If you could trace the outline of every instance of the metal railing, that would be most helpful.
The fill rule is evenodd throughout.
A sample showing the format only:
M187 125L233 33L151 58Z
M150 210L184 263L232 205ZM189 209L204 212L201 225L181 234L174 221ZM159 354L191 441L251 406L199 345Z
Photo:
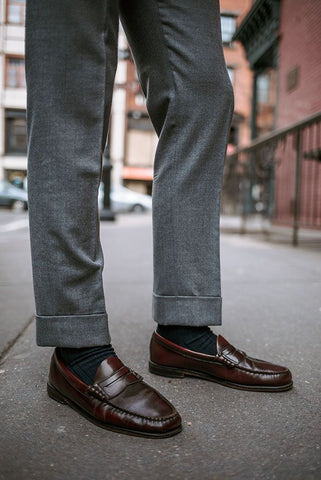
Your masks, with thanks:
M245 233L247 219L253 215L259 215L269 220L274 224L292 226L292 244L297 246L299 227L321 229L321 111L287 127L274 131L267 135L253 141L245 147L240 147L231 155L227 156L223 176L222 213L240 215L242 219L241 231Z

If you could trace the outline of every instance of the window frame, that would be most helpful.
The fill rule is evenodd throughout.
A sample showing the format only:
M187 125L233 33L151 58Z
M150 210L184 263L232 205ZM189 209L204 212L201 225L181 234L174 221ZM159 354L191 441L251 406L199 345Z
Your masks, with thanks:
M8 77L9 61L11 58L21 60L23 60L25 65L25 58L23 55L11 54L6 54L5 57L4 79L4 87L7 89L24 89L26 88L26 84L24 83L24 85L20 86L12 86L8 85L7 81ZM25 75L24 77L24 81L25 81Z
M222 13L220 14L221 30L221 34L223 46L226 47L233 48L234 44L234 43L232 40L234 34L236 30L236 15L232 13L228 13L226 12L227 13ZM223 38L223 28L222 19L224 18L228 18L234 21L234 28L233 32L229 41L225 41Z
M24 9L24 13L23 17L19 23L9 21L9 7L11 3L11 0L6 0L6 5L5 20L7 25L18 26L24 26L25 24L25 16L26 0L22 0L23 5L22 6Z
M26 127L27 129L26 120L26 109L10 108L4 108L4 121L5 135L4 152L5 156L27 156L27 134ZM17 119L21 118L25 120L25 138L26 136L25 149L22 151L15 151L7 147L10 146L11 131L8 127L8 120L9 118Z

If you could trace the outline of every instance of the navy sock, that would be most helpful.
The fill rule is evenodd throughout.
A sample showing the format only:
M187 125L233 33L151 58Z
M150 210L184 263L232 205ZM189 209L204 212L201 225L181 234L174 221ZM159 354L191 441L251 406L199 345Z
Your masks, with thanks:
M157 331L161 336L185 348L201 353L212 355L217 355L217 337L208 326L197 327L191 326L162 325L158 324Z
M68 369L84 382L89 385L93 384L96 372L102 361L109 357L116 355L112 346L108 344L107 346L103 346L79 348L62 348L58 347L57 351L62 361Z

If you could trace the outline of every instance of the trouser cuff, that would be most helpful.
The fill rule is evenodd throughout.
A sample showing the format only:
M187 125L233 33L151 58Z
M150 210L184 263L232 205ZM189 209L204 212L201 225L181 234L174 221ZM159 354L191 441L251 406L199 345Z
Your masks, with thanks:
M101 314L76 315L58 316L43 316L35 315L36 323L36 337L37 345L42 346L51 346L77 348L107 345L111 342L108 326L108 317L106 313Z
M204 326L215 325L221 325L222 309L222 297L206 296L164 296L153 293L153 302L152 304L153 318L156 322L162 325Z

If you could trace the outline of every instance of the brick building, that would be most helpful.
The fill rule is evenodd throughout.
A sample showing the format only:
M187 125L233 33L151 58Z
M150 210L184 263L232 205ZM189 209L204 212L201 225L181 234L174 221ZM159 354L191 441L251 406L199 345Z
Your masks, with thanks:
M279 65L278 71L279 79L279 89L277 115L277 127L282 128L301 120L317 112L321 112L321 97L320 93L321 79L321 40L320 33L321 11L321 2L317 0L307 0L303 2L296 0L283 0L281 4L280 15ZM307 158L302 161L300 172L300 218L302 223L308 225L321 226L321 164L320 159ZM293 192L295 187L294 176L288 173L295 168L293 159L289 153L283 159L276 171L275 220L282 223L289 221L293 212ZM303 158L310 151L317 151L320 146L320 130L312 129L302 134L302 150ZM285 186L291 194L287 198L284 194Z
M26 174L27 163L26 124L26 95L24 69L24 36L25 0L1 0L0 5L0 92L1 96L0 113L0 178L6 177L11 181L23 180Z
M307 0L303 2L299 0L256 0L252 8L241 22L233 38L243 43L254 77L250 98L252 98L252 139L274 129L284 127L309 115L321 110L321 100L319 89L321 78L321 39L319 33L319 27L321 19L321 4L319 0Z
M296 122L304 121L308 117L321 111L320 87L321 83L321 38L319 34L319 27L321 19L321 2L317 0L256 0L252 7L237 29L234 38L243 43L253 74L252 108L251 119L252 139L270 131L286 127ZM294 135L291 146L288 142L274 154L277 160L274 173L274 221L285 224L293 222L294 210L300 211L300 224L307 226L321 226L321 163L317 153L320 149L320 132L316 126ZM295 144L301 134L299 155L300 167L297 166ZM295 205L298 197L299 205Z
M321 97L320 93L321 79L321 38L320 33L321 11L321 2L317 0L283 0L281 4L280 13L279 69L278 67L279 85L277 124L279 129L306 117L311 114L321 110Z

